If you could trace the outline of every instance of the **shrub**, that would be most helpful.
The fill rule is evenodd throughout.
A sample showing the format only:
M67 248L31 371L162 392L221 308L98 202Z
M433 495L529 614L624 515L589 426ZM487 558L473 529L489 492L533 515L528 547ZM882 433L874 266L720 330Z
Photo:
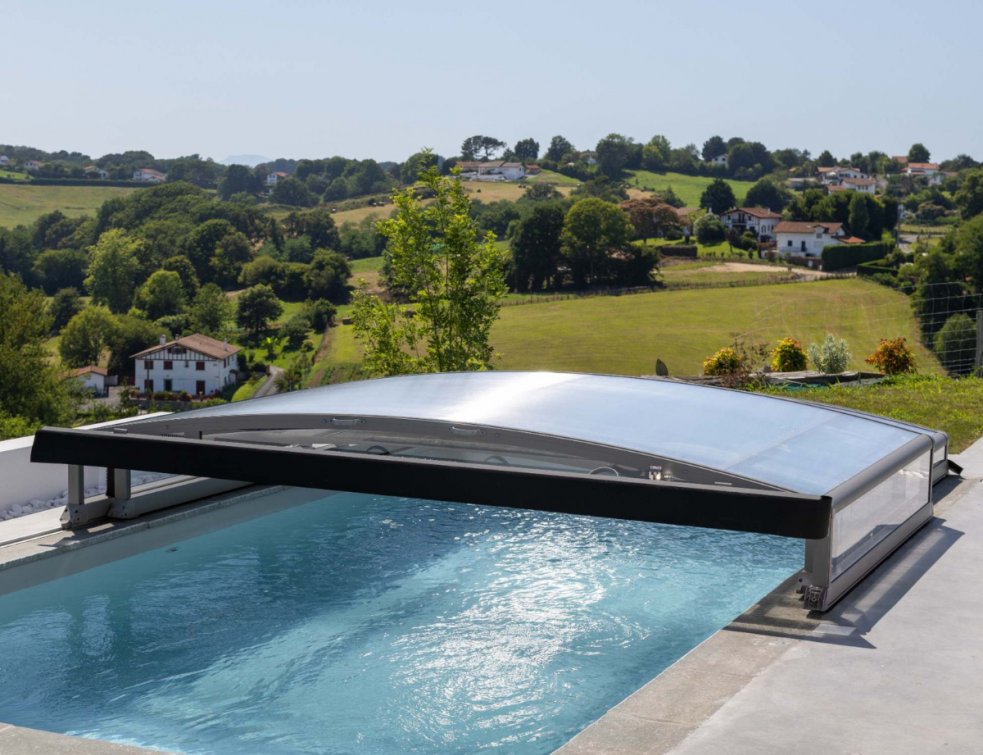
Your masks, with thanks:
M975 358L976 336L976 326L972 319L964 313L957 313L947 319L944 325L935 335L933 345L940 360L947 370L954 373L969 372L972 368Z
M696 258L698 255L698 247L693 245L673 244L671 245L665 245L660 248L660 251L663 256Z
M837 374L845 371L849 365L851 357L847 342L842 339L837 339L833 334L827 334L825 338L821 344L811 344L809 348L809 360L815 369L824 374Z
M895 375L912 373L916 372L915 357L913 352L906 345L904 336L891 340L881 339L879 346L865 361L874 366L880 371L887 375Z
M699 243L706 245L714 245L723 242L726 237L726 228L717 216L709 213L699 219L695 225L696 236Z
M825 247L821 255L824 271L831 271L856 266L862 263L884 258L892 251L891 245L879 242L859 244L838 244Z
M332 321L336 314L337 310L335 306L330 302L324 299L320 299L315 301L309 300L305 303L305 311L309 318L313 329L320 332L325 330Z
M801 343L790 337L780 340L772 353L771 365L773 370L779 372L788 372L801 371L807 369L807 356Z
M703 374L709 376L730 376L738 374L744 368L744 363L741 357L733 348L726 347L717 351L714 355L703 362Z

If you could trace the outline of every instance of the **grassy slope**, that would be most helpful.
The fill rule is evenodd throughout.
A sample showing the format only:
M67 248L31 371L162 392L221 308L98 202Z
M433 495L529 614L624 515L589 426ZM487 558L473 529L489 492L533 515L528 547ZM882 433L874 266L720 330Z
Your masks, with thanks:
M93 214L108 199L129 194L136 190L122 187L77 187L0 184L0 226L12 227L23 224L28 225L41 215L58 209L70 218L85 214Z
M8 170L0 169L0 178L4 178L19 181L28 181L29 177L27 174L14 172Z
M917 341L917 331L907 299L901 294L859 279L785 285L683 291L596 298L503 308L501 319L493 331L493 344L500 354L499 369L548 369L636 375L653 373L656 357L664 360L673 375L698 374L704 359L733 340L733 336L753 331L757 341L774 342L789 335L807 344L821 340L827 330L847 339L854 354L853 367L861 367L881 337L905 336L915 348L923 371L938 370L935 361Z
M933 376L892 378L877 386L814 388L802 390L770 389L763 392L846 407L946 431L951 437L951 452L958 454L983 434L983 379L969 378L955 380Z
M688 206L698 206L703 190L714 180L708 177L692 176L675 173L655 173L641 170L632 172L628 180L629 186L637 186L657 190L664 190L671 186L679 198ZM754 182L740 181L725 179L732 188L739 205L748 191Z

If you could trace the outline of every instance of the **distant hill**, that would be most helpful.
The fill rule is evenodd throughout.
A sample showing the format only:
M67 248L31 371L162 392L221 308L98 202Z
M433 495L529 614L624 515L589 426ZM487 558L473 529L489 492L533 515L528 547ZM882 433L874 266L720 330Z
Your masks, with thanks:
M246 154L247 155L235 155L227 157L219 162L223 165L227 165L238 164L253 167L261 163L271 162L269 158L263 156Z

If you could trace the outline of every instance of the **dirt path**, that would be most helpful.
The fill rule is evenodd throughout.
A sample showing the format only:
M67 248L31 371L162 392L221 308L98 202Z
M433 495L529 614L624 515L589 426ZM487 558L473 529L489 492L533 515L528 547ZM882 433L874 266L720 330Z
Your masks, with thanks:
M750 263L732 262L727 261L717 264L711 267L702 268L697 272L706 273L754 272L763 273L782 274L788 272L784 266L763 265ZM792 272L802 275L817 278L826 277L829 273L796 266L792 266Z

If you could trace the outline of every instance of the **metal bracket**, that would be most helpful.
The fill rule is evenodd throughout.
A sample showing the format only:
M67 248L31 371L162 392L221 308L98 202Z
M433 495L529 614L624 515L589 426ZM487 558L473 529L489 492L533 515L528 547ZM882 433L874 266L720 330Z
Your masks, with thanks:
M815 585L811 585L805 588L804 601L804 608L811 610L822 610L825 602L826 588Z

